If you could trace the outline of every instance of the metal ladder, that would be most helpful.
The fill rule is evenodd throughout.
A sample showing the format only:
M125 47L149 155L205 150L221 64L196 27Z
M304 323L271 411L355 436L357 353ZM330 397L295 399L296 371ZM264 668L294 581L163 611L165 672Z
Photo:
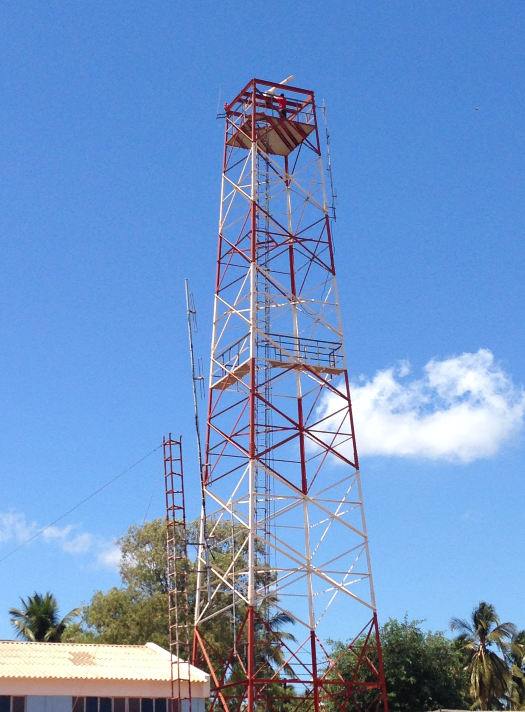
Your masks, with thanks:
M171 659L171 704L169 712L191 712L191 671L190 667L191 651L188 592L188 563L182 449L181 440L173 440L170 433L167 439L163 438L166 509L168 598L169 602L169 635ZM187 706L182 704L183 699L187 701ZM184 684L187 679L187 689Z

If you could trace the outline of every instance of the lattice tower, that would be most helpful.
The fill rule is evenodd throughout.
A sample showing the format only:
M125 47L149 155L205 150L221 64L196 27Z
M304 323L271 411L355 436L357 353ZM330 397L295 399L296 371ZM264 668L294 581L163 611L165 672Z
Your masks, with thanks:
M211 672L213 687L210 709L282 712L387 708L376 610L336 282L329 210L326 197L314 92L253 79L225 109L226 122L204 474L207 544L199 548L193 661ZM349 638L348 646L335 658L326 639ZM281 92L286 94L286 109L278 105Z

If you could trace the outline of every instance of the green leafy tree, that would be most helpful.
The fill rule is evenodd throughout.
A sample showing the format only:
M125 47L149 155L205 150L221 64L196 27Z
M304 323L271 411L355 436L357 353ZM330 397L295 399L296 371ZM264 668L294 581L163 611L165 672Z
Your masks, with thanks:
M463 650L467 659L466 670L469 675L470 693L474 700L473 707L484 710L495 709L502 709L512 678L508 657L512 650L512 639L517 633L516 627L510 622L501 623L493 605L482 601L472 612L470 620L452 618L451 629L458 632L458 644Z
M68 629L65 638L69 641L120 644L144 644L151 641L165 648L169 648L168 613L168 589L166 559L166 532L164 520L158 518L139 527L133 525L117 543L122 553L119 568L122 586L111 588L108 592L96 591L91 600L82 610L82 620Z
M167 648L169 644L168 615L168 587L166 557L166 536L165 521L159 518L140 526L132 526L118 542L121 553L120 572L121 586L112 588L107 592L97 591L82 611L82 620L68 629L66 636L69 641L99 642L129 644L143 644L150 641ZM202 628L203 634L211 645L225 658L234 645L233 637L234 621L238 631L246 612L246 606L237 605L234 612L230 611L231 595L219 593L213 598L217 608L227 608L225 613L205 623ZM230 524L214 528L215 539L222 544L214 544L214 566L226 571L231 563L232 541ZM268 618L272 629L279 632L282 637L293 640L293 634L282 630L284 626L291 624L294 620L285 613L273 613L269 610L259 611L263 618ZM196 585L196 567L194 562L188 561L188 596L190 623L192 627ZM270 644L267 649L263 646L258 646L258 655L277 666L283 662L279 654L275 655L275 647ZM188 540L194 542L198 541L198 520L188 524ZM243 548L244 532L234 532L236 552ZM237 556L237 564L242 571L246 567L246 563L242 556ZM264 638L263 624L256 621L256 631Z
M22 608L13 608L9 610L12 624L18 636L28 641L49 642L60 642L66 629L81 612L81 608L76 608L69 612L64 618L60 619L57 600L49 591L44 595L36 593L32 596L28 596L27 601L21 598Z
M469 701L467 694L467 677L464 671L462 651L441 632L422 631L421 621L410 621L406 618L402 621L391 619L381 627L380 634L388 702L390 712L423 712L440 708L451 709L468 709ZM344 652L347 646L342 642L331 642L333 659L342 655L337 666L345 681L353 679L355 674L356 656L349 652ZM356 679L362 681L372 681L373 677L366 667L362 665ZM376 692L362 694L361 705L366 710ZM368 652L373 665L378 666L377 652L373 649ZM365 641L357 641L354 647L359 648Z

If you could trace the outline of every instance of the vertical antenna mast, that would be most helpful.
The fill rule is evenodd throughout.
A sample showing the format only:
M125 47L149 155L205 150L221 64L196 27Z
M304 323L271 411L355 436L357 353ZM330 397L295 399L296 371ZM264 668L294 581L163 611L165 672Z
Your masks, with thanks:
M189 345L193 387L194 413L197 444L200 478L202 482L203 464L200 431L197 390L197 383L199 383L201 400L205 397L204 386L204 377L202 373L202 366L199 358L199 364L201 373L197 376L195 365L193 338L193 332L198 332L197 317L193 294L189 290L189 284L186 278L185 283Z
M193 333L198 331L197 316L193 294L189 290L189 281L185 278L185 284L188 330L190 358L192 377L194 408L194 415L197 445L199 472L201 491L201 515L198 548L198 580L202 580L201 562L205 561L206 576L208 592L208 598L211 598L209 576L209 549L207 541L206 510L206 504L204 488L204 475L198 406L197 383L199 387L201 400L205 397L204 378L201 359L199 359L199 375L197 375L194 354ZM200 604L200 591L198 586L196 594L196 609Z
M335 223L336 219L336 212L337 194L334 187L331 158L330 145L330 135L326 115L326 107L323 100L323 103L321 107L325 126L327 157L327 165L326 169L329 177L330 183L332 200L331 211L331 218Z

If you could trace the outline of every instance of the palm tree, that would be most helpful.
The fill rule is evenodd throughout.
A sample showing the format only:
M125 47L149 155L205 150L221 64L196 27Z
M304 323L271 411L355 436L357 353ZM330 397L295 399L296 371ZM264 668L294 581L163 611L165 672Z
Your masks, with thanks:
M295 624L295 620L285 610L270 614L270 605L277 600L276 596L260 608L254 622L254 634L257 642L256 655L256 665L266 666L271 676L273 673L272 665L278 668L284 667L283 669L289 672L289 666L285 666L286 654L279 642L280 641L296 642L295 636L291 632L281 630L286 625Z
M516 710L525 710L525 630L521 630L513 635L507 653L507 660L511 674L511 680L509 681L507 697L507 709Z
M17 636L28 641L51 642L59 642L65 629L81 612L81 608L75 608L60 620L57 599L48 591L44 596L35 592L34 596L28 596L27 602L21 597L22 608L13 608L9 610L11 622L17 633Z
M259 678L265 678L269 681L260 689L261 698L257 706L256 710L269 709L279 710L283 712L287 711L287 702L295 697L296 691L280 679L283 672L285 676L293 674L293 670L287 663L288 654L282 643L292 643L296 641L294 635L289 631L285 631L282 627L296 623L294 618L286 611L274 611L273 604L278 600L276 596L271 596L255 611L254 622L255 652L254 661L256 673ZM228 681L231 685L229 692L232 700L240 701L245 693L244 684L246 680L248 663L247 655L248 651L248 643L246 637L240 644L241 656L244 660L243 664L238 658L233 661ZM273 699L273 706L267 701Z
M501 623L494 606L482 601L472 612L470 621L454 618L450 621L451 630L459 632L458 641L465 651L468 663L465 669L470 673L470 693L474 699L473 709L479 708L483 710L494 709L501 709L501 702L506 696L511 676L508 660L512 637L517 633L515 626L510 622ZM501 658L496 651L492 649L494 645L501 654Z

